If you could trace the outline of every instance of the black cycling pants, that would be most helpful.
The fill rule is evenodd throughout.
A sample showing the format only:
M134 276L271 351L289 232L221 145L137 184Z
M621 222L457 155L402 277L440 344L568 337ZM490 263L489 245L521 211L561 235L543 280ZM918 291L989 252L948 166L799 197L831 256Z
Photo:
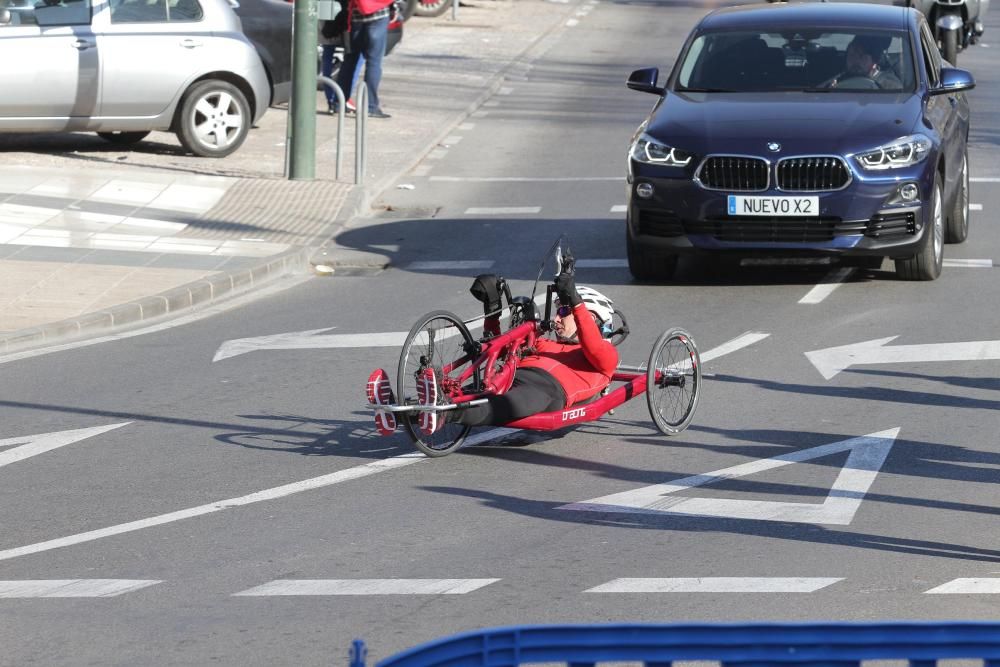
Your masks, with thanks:
M448 421L453 421L471 426L494 425L502 425L514 420L542 412L561 410L565 407L565 393L558 381L550 374L539 368L518 368L511 387L505 394L490 396L487 403L449 413Z

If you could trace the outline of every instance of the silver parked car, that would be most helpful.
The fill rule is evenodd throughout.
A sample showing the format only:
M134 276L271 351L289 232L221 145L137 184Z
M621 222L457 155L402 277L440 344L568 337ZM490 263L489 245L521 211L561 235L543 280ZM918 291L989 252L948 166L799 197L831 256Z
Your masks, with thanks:
M107 140L124 145L140 141L152 130L174 131L185 148L198 156L224 157L242 145L251 126L263 116L270 103L270 86L260 56L241 30L240 22L227 0L0 0L0 62L5 62L0 100L0 131L40 132L53 131L94 131Z

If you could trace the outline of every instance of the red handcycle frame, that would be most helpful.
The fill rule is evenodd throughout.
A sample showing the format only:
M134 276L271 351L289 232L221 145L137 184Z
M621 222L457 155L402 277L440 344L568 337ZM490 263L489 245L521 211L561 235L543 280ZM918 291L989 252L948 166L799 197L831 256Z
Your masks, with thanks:
M544 318L537 318L535 302L526 297L511 298L505 287L505 294L511 314L512 326L506 333L487 333L477 340L472 337L465 322L450 312L439 311L426 315L411 329L401 355L398 378L398 398L403 404L368 406L399 414L416 447L430 456L442 456L460 447L470 427L444 445L431 445L428 436L423 436L410 419L411 415L423 410L451 411L486 402L491 395L501 395L510 389L520 360L525 352L533 348L538 337L551 330L552 286L547 287ZM595 396L560 410L535 414L503 424L507 428L542 431L549 431L596 420L632 398L646 393L650 414L657 428L664 434L675 435L688 427L697 403L701 381L701 368L696 345L686 331L675 328L664 332L654 344L647 367L619 365L611 377L611 384L620 383L615 389L607 387ZM428 340L433 341L435 337L427 325L438 320L457 330L463 339L463 353L457 353L455 359L430 362L410 346L417 335L425 332ZM417 403L405 388L408 376L420 374L427 366L434 367L439 390L439 403L432 407ZM685 409L681 417L673 421L663 415L663 408L649 392L650 385L668 391L672 386L683 390L687 381L693 382L687 402L678 402ZM674 364L662 364L660 355L671 342L680 342L683 352ZM612 342L621 342L629 332L621 313L622 326L611 334ZM419 358L417 368L411 368L407 362ZM470 385L478 390L469 393Z

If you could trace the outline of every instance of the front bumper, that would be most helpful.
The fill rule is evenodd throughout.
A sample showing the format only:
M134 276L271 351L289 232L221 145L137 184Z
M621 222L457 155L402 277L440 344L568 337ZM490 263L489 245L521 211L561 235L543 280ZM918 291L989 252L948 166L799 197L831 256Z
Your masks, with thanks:
M908 257L917 253L922 243L934 179L916 171L887 177L862 179L856 176L845 189L836 191L795 193L771 189L761 192L732 192L706 189L690 177L665 178L655 170L633 162L628 185L627 223L630 242L664 254L682 254L719 251L751 255L782 254ZM727 211L729 194L776 197L808 195L819 197L819 215L807 217L732 216ZM911 202L897 201L900 184L908 182L918 184L919 199ZM635 192L640 184L652 185L652 196L642 198Z

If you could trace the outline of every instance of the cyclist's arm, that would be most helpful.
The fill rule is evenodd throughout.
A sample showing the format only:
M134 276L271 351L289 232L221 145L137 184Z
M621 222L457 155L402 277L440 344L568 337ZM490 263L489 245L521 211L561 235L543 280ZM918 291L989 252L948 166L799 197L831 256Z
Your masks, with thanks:
M581 303L574 307L573 311L575 320L577 325L578 337L581 346L588 361L596 370L610 377L614 372L618 364L618 356L617 351L613 345L603 337L593 317L587 309L585 304Z

